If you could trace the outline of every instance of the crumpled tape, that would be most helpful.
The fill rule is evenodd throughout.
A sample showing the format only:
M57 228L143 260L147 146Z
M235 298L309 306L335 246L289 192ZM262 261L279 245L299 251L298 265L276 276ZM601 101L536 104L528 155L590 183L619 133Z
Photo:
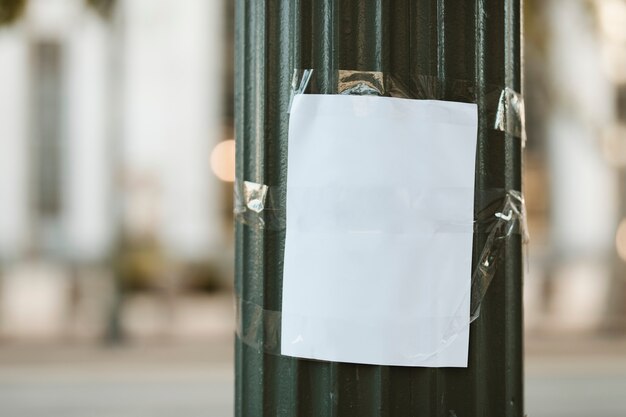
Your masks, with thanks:
M529 235L527 227L525 202L521 192L514 190L507 190L502 207L486 220L488 227L487 238L472 275L471 288L470 323L477 319L480 313L480 307L489 286L495 274L498 265L502 259L506 240L513 234L521 234L523 244L529 243Z
M498 106L495 118L494 129L510 134L514 136L523 138L524 120L525 115L524 108L524 101L522 95L509 87L505 87L502 91L498 102Z
M295 95L304 93L312 77L314 70L312 69L306 69L302 70L298 69L294 69L292 77L290 101L288 107L287 113L290 113L293 102Z
M279 230L284 230L286 221L284 205L280 203L284 200L284 188L275 186L270 186L260 183L248 181L235 180L234 187L234 212L235 220L256 229Z
M347 95L378 95L382 96L386 94L384 74L378 71L366 71L338 70L338 94Z

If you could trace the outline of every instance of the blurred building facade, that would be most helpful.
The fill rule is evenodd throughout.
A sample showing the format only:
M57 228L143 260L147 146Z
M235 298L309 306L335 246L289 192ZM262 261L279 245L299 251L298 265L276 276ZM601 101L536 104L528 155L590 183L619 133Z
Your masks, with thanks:
M228 282L230 263L225 185L211 172L209 161L213 147L228 136L223 110L225 9L222 1L128 0L124 1L30 0L16 21L0 26L0 125L0 207L0 338L9 339L36 337L101 337L109 328L122 326L129 299L124 294L133 288L161 293L153 303L155 307L184 289L220 286Z
M623 267L624 259L619 259L616 236L626 196L620 182L622 168L614 160L624 156L623 142L625 138L619 113L619 98L622 82L614 74L626 72L626 60L619 60L626 50L626 42L616 43L607 36L608 32L625 34L626 2L619 0L577 1L552 0L526 2L525 25L525 85L528 143L526 181L533 241L530 247L530 273L526 282L527 300L527 327L546 333L563 331L592 332L612 329L621 332L625 331L624 310L617 307L626 300L626 275Z
M232 2L196 0L0 0L0 139L0 340L108 336L204 334L213 326L231 327L226 319L216 326L210 316L217 313L205 303L206 290L229 285L232 261L231 204L230 183L234 163L232 138ZM531 233L526 291L526 328L535 333L624 331L626 314L626 21L626 0L525 0L524 5L525 86L527 133L525 188ZM13 22L4 22L4 4L27 5Z

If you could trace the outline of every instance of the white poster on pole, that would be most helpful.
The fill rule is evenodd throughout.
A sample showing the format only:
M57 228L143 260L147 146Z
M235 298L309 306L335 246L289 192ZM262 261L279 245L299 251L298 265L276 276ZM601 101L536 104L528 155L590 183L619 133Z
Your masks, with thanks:
M467 367L468 354L475 162L477 135L477 108L476 104L366 96L318 95L296 95L290 113L287 192L286 239L283 281L281 353L288 356L341 362L405 366L448 367Z

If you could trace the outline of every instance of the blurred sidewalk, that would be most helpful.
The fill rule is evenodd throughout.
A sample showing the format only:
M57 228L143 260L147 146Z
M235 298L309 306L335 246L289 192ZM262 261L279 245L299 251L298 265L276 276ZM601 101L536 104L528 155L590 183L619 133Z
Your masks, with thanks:
M0 415L10 417L226 417L233 416L233 397L232 338L218 338L209 343L182 345L129 346L106 349L84 346L25 347L11 346L0 348Z
M160 297L133 297L126 307L127 319L125 328L132 336L128 342L108 347L81 339L69 339L65 342L32 339L0 343L0 417L228 417L233 415L233 342L234 310L231 294L222 293L207 297L186 297L178 298L174 309L159 304L165 301Z
M525 362L526 374L526 413L530 417L626 417L626 338L601 338L581 335L577 336L570 335L559 337L527 337Z
M117 347L104 348L89 344L70 345L56 344L0 344L0 416L21 417L227 417L233 416L234 384L232 331L216 326L213 334L198 340L162 338L155 337ZM526 336L526 406L528 417L626 417L626 338L606 339L578 336ZM212 308L223 309L224 316L230 314L231 303L218 300Z

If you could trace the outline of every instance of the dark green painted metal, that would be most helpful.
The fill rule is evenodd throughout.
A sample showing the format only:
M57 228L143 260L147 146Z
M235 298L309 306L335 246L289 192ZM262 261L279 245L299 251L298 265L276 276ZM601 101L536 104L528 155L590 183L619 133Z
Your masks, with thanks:
M314 68L316 72L311 88L320 93L336 92L335 71L342 69L385 71L401 81L408 81L413 74L421 74L440 77L447 91L454 79L473 80L477 87L476 100L481 106L490 85L503 85L520 91L520 0L236 0L236 98L237 178L278 186L285 185L289 93L292 68ZM504 259L486 295L479 318L471 327L469 368L465 369L439 369L388 367L307 361L261 353L236 340L236 416L247 417L305 416L326 417L370 416L389 417L425 416L450 417L523 417L522 352L522 270L520 237L516 235L506 246ZM239 223L236 227L236 291L242 298L272 310L280 310L284 232L255 230ZM493 120L482 110L479 117L476 187L480 190L495 188L521 189L521 141L490 128ZM475 248L484 243L484 236L476 235ZM477 200L477 208L485 203ZM244 313L242 320L251 320Z

